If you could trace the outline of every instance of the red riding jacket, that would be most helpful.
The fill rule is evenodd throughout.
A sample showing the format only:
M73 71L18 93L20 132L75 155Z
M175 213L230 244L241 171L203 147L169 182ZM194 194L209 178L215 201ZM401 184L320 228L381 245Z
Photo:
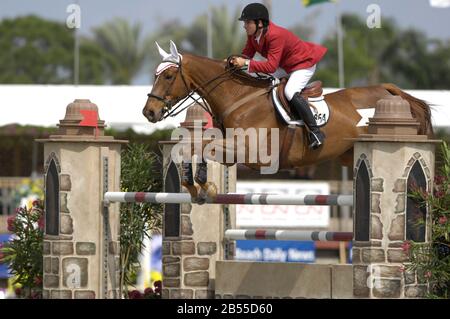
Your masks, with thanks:
M245 56L252 57L258 52L268 61L259 61L251 60L248 72L252 73L257 72L270 73L274 73L277 68L281 67L288 73L301 69L306 69L316 64L325 55L327 48L316 44L304 41L299 38L290 31L270 22L266 32L262 33L259 45L254 36L248 36L246 45L242 52Z

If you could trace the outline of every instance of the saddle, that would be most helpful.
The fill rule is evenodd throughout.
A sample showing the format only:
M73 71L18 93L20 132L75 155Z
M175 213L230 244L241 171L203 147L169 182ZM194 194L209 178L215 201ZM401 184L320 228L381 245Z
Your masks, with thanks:
M320 97L323 93L322 82L318 80L319 81L314 81L310 83L302 90L300 94L307 100L311 97L312 98ZM280 79L280 83L277 88L277 96L285 110L291 118L295 118L297 116L294 116L295 112L292 112L289 102L286 98L284 92L285 87L288 79L285 78Z

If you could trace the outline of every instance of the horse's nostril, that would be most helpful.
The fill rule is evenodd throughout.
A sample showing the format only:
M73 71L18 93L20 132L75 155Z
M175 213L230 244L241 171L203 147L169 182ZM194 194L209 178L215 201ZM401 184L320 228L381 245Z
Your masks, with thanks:
M154 116L154 112L153 111L149 111L148 114L150 118L153 118Z

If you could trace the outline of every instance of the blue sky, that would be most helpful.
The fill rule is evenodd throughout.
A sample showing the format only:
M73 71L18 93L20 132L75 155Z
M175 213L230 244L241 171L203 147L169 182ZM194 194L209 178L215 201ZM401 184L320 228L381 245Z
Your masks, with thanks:
M21 15L34 14L53 20L65 21L68 15L66 11L67 6L73 3L78 3L81 8L81 34L89 34L91 29L115 17L122 17L132 22L141 22L145 34L155 31L162 22L178 19L184 24L189 24L199 15L205 13L209 5L217 6L226 5L231 13L238 7L240 8L253 1L232 0L135 0L0 0L0 19L7 17L15 17ZM378 4L381 10L381 24L384 18L394 18L399 26L403 28L414 28L425 32L427 36L450 41L450 8L440 9L431 7L428 0L340 0L338 6L334 3L326 3L305 8L300 0L272 0L272 12L271 17L274 22L285 27L289 27L301 22L310 21L315 33L312 40L319 42L327 35L335 32L336 11L356 13L365 19L370 15L366 11L370 4ZM141 84L148 83L148 76L136 79L135 84Z

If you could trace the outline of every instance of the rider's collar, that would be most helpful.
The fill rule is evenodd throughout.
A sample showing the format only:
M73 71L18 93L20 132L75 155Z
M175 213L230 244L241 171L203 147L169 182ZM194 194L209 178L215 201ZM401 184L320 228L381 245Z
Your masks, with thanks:
M261 34L260 32L259 36L255 37L256 42L259 44L259 42L263 33L261 30Z

